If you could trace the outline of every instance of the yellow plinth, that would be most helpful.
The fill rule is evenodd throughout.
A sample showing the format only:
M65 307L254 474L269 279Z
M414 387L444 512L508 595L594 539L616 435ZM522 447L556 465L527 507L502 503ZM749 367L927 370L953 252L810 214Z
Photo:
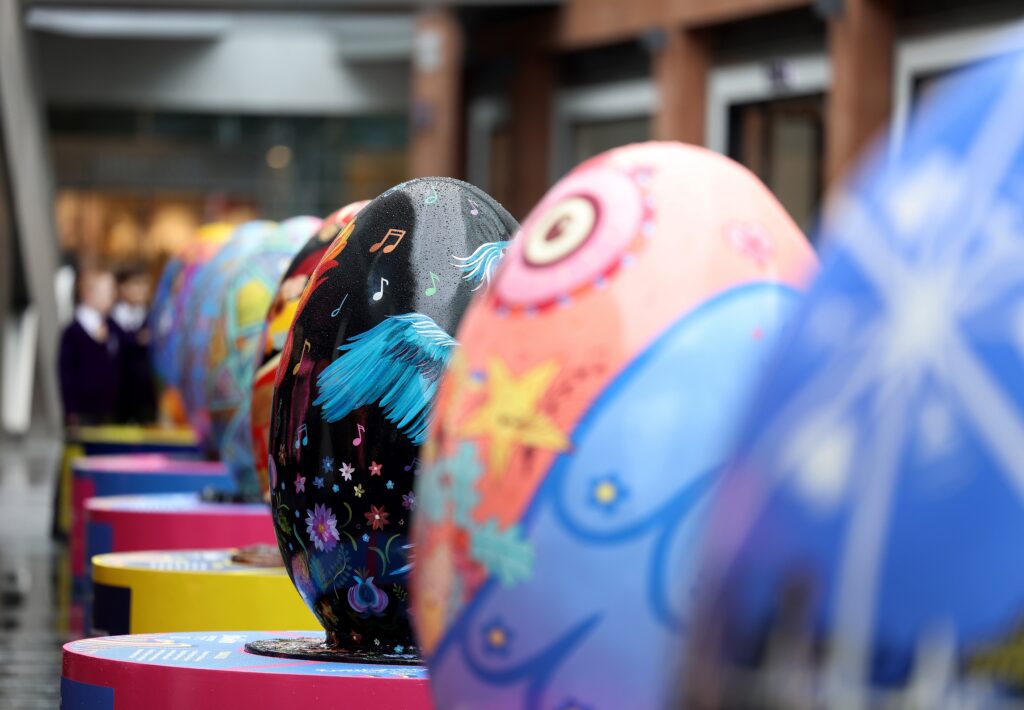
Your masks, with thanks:
M60 539L64 539L70 531L72 514L71 488L72 478L72 465L74 461L84 455L84 449L79 443L65 443L61 460L58 481L57 509L56 514L56 531Z
M185 446L195 445L197 440L193 429L185 427L175 427L127 425L103 425L101 426L85 426L70 428L68 434L72 440L95 443Z
M302 600L282 567L260 568L231 562L232 550L113 553L94 556L92 562L93 580L97 603L107 590L100 589L99 585L130 590L127 630L101 627L96 631L137 634L182 631L263 630L319 628L319 624ZM97 615L108 611L93 613L99 627L102 622Z

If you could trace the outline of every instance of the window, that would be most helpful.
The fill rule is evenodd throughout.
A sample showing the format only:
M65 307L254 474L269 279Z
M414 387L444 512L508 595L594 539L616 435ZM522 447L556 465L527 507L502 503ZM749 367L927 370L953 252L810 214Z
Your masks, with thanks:
M485 191L501 203L508 204L511 196L511 137L507 101L497 97L481 97L471 101L468 112L467 163L466 173L468 181Z
M1021 32L1024 27L1023 22L1008 22L980 27L943 32L902 39L897 42L896 51L892 129L890 138L892 150L898 149L914 108L926 94L951 74L972 64L992 57L1000 53L1024 48Z
M824 116L827 86L830 78L828 64L823 54L811 54L722 66L713 69L709 78L709 92L706 118L708 147L728 155L750 169L769 187L798 224L811 236L822 193L825 128Z
M733 105L730 109L728 155L749 168L769 187L797 223L807 231L813 224L822 189L822 159L824 148L824 94L779 99L768 101Z
M650 139L651 118L647 116L642 117L604 120L579 121L572 124L571 128L572 138L573 163L578 164L595 155L616 147L633 143L646 141Z
M553 136L552 183L587 158L614 147L649 140L651 136L650 127L657 100L656 90L650 78L565 90L556 97Z

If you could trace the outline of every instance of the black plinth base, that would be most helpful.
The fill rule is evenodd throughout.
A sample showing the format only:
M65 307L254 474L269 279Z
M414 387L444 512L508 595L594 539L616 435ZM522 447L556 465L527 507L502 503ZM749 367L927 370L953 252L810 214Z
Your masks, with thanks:
M248 495L236 492L231 492L210 487L207 487L200 492L200 500L207 503L235 504L244 503L260 503L264 502L259 494Z
M321 639L310 637L304 638L285 638L258 640L246 643L244 648L251 653L267 656L302 660L344 663L393 665L422 665L422 660L417 654L401 654L365 651L330 647Z

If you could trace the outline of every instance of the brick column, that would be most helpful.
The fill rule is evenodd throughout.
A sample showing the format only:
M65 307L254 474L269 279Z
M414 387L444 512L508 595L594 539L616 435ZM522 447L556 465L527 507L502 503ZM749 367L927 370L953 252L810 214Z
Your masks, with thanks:
M410 172L413 177L436 175L459 177L462 172L462 113L463 43L462 29L452 9L423 12L417 22L411 82L411 119Z
M659 107L653 118L652 135L659 140L675 140L704 146L706 131L705 121L708 71L710 62L709 44L705 36L696 30L670 28L665 31L664 44L652 53L652 72L660 97Z
M510 212L521 221L543 196L549 186L549 169L551 157L551 125L554 93L556 88L556 58L538 51L531 51L519 57L509 93L509 113L512 148L511 152L512 172Z
M887 124L892 112L893 48L895 37L894 3L887 0L844 0L841 10L829 20L828 40L832 77L827 106L825 173L827 185L831 185L856 163L856 159Z

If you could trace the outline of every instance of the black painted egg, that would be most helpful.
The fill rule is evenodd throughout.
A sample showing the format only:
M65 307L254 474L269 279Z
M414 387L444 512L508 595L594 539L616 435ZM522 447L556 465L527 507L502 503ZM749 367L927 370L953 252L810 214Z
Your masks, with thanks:
M414 658L416 651L408 614L408 574L414 561L409 538L418 450L426 434L429 412L440 378L456 345L453 335L474 291L484 289L519 224L493 199L472 185L448 178L420 178L396 186L369 203L339 235L310 278L282 352L272 405L268 463L273 513L281 552L297 589L328 632L328 644L362 657Z

